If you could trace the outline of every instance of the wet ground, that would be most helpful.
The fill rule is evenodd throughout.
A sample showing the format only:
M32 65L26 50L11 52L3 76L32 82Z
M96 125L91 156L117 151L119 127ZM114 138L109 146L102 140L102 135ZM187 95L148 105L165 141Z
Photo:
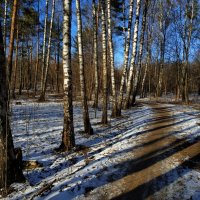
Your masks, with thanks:
M195 136L186 134L182 137L177 137L178 134L190 132L190 127L181 127L181 123L184 122L189 124L191 119L195 116L191 114L188 118L188 115L184 113L177 113L175 107L170 105L164 106L160 104L154 104L150 105L154 116L149 124L144 126L143 135L142 133L135 138L137 145L132 150L132 157L125 163L118 167L125 169L125 173L122 177L118 177L111 183L91 192L91 194L86 198L91 199L137 199L135 200L145 199L200 199L200 179L199 175L200 171L200 138ZM190 191L191 187L198 185L199 182L199 187L193 188L192 192ZM194 179L194 172L197 172L198 176ZM195 126L199 126L197 123ZM195 183L191 182L189 181L194 181Z

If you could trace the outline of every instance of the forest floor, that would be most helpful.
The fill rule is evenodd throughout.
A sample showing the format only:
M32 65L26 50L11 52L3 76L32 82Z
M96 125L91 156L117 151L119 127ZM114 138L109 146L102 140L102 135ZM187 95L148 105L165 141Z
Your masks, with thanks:
M94 129L94 135L89 137L82 132L83 128L81 107L80 103L75 103L74 108L74 124L76 137L76 141L78 148L69 153L57 153L53 150L60 145L63 120L63 113L62 102L53 100L43 103L38 103L35 101L18 100L13 102L12 111L12 128L14 139L15 147L21 147L23 151L24 160L36 160L43 165L35 169L25 169L23 174L27 177L27 182L23 184L13 184L14 191L5 199L49 199L53 200L84 199L160 199L168 200L175 199L200 199L200 109L198 105L190 106L167 103L158 103L153 100L144 99L130 110L123 111L123 117L117 119L109 118L109 122L108 126L103 126L99 123L101 119L101 111L90 108L90 116L92 125Z

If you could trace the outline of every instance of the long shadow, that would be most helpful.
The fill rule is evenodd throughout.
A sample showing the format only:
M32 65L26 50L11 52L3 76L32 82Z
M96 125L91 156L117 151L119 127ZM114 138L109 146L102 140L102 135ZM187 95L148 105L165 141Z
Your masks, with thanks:
M163 188L171 184L181 177L188 173L192 169L199 165L198 163L200 163L200 154L198 154L198 155L184 162L180 165L174 169L173 169L168 172L164 174L159 176L152 180L137 187L131 191L121 195L115 198L112 199L116 200L133 199L141 200L145 199L157 192L161 190ZM175 173L178 176L174 176ZM190 199L193 199L191 196Z
M47 176L52 175L57 172L61 171L67 167L68 167L68 163L67 162L62 165L60 165L53 167L49 166L45 166L47 169L43 170L45 171L31 171L33 172L28 175L32 177L33 175L36 176L40 174L40 179L39 177L37 181L34 180L34 184L36 184L41 181L39 180ZM180 131L175 131L177 132L172 132L166 135L149 142L139 145L133 147L129 149L127 149L111 154L111 157L113 157L117 155L118 154L126 153L138 148L142 146L144 146L152 144L172 135L178 134L182 132ZM127 139L127 137L115 140L114 141L112 137L110 139L110 143L109 143L104 147L103 147L91 152L88 152L88 156L90 157L95 155L103 151L111 146L111 145L119 143ZM153 131L168 127L168 125L164 126L163 126L138 132L133 135L128 137L129 138L133 137L134 135L137 136L146 133L150 133ZM153 152L151 152L145 155L141 158L139 159L146 159L154 155L157 151L161 151L161 152L166 150L170 148L167 146L164 147ZM176 141L169 146L171 146L176 145L184 141L186 139L177 139L177 141ZM76 158L76 163L79 162L86 158L83 156L79 156L77 157ZM181 131L186 131L191 129L193 127L189 127ZM173 123L169 125L172 126L176 124L177 123ZM93 164L98 161L94 161L90 164ZM139 160L134 160L134 162L139 162ZM188 120L183 120L180 122L184 122ZM34 157L36 154L37 153L33 153ZM45 151L43 154L47 154ZM30 154L29 157L31 157ZM49 171L47 170L48 169L49 169Z
M191 126L193 127L190 127L183 129L180 131L175 131L169 132L169 133L165 135L150 141L142 143L143 144L136 145L132 147L125 149L116 152L111 154L111 157L113 157L117 155L124 154L122 153L127 153L142 147L146 148L144 147L150 145L151 145L162 140L167 138L171 136L175 136L185 131L188 131L195 127L196 126ZM95 152L90 153L92 154L89 153L90 156L94 155L93 153ZM196 134L192 134L192 135L189 136L192 137ZM177 138L178 142L180 142L180 138L179 141Z
M142 134L149 133L152 131L157 130L168 127L173 126L177 124L183 123L187 121L194 119L192 118L188 118L190 119L186 119L179 122L168 124L170 125L161 126L156 128L150 129L144 131L140 131L131 135L130 137L130 135L126 137L119 139L116 140L118 142L125 140L128 138ZM57 172L61 171L70 165L66 162L61 166L57 166L50 169L50 173L49 171L48 173L46 169L45 172L38 172L41 173L45 176L44 177L48 174L51 175ZM131 126L128 126L127 129L142 127L144 124L144 120L141 120L141 122L138 122L138 123ZM118 134L115 134L120 132L117 129L117 132L109 136L108 137L110 140L110 144L116 143L114 142L116 141L112 139ZM79 161L79 162L85 158L84 156L81 156L76 159ZM98 151L95 151L91 154L89 154L90 156L100 152L100 150L97 150ZM155 119L150 120L149 118L148 123L150 123L157 120ZM103 139L101 139L96 142L96 144L97 144L103 141ZM107 148L109 148L109 146L105 146L101 151ZM94 141L90 141L94 144L94 143L96 139L95 137ZM141 116L138 116L138 118L141 118ZM130 120L134 120L136 119L132 119ZM149 154L147 157L147 159L149 155L150 156ZM144 112L143 110L142 112ZM122 131L124 131L123 129ZM115 167L117 167L116 165ZM160 118L159 119L160 121Z
M134 133L125 137L120 138L120 139L118 138L114 140L112 139L118 134L113 134L109 137L108 135L109 141L107 141L108 142L110 141L111 142L114 144L116 143L114 142L118 142L118 143L124 140L129 139L133 137L135 137L139 135L150 133L153 131L159 130L181 124L189 121L195 118L188 118L190 119L185 119L178 122L174 122L169 124L156 127L148 129L143 131L133 132L132 128L136 129L140 127L144 123L139 123L139 125L135 125L135 124L131 126L128 126L127 129L131 131L126 131L126 135L128 132L132 132ZM94 142L90 141L90 143L95 144ZM115 131L119 133L119 131L117 130ZM124 130L123 131L124 133ZM102 140L103 142L103 139Z
M147 154L135 159L129 160L119 164L114 164L110 166L106 167L106 169L100 169L94 170L85 174L85 177L90 177L91 174L101 174L101 177L107 177L107 182L103 181L96 177L91 179L87 180L84 181L84 185L88 185L87 186L92 188L92 190L105 184L108 183L112 184L112 182L120 179L128 175L145 169L146 168L151 166L158 162L163 160L168 157L173 155L174 154L199 142L200 138L200 136L194 140L188 141L189 137L184 139L178 139L180 140L174 142L166 147L158 149L155 151ZM77 185L75 186L70 188L71 191L76 191L76 192L75 196L80 195L84 193L84 191L79 191L79 186ZM73 179L67 182L65 182L66 185L70 184L77 180L76 178ZM127 169L124 172L123 169ZM115 169L114 171L112 170ZM95 187L94 185L95 182Z

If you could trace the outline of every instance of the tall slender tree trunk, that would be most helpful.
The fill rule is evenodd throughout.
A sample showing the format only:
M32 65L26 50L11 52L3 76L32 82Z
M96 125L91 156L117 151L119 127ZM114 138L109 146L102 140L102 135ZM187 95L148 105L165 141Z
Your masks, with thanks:
M126 79L128 65L129 55L130 46L131 30L132 24L133 12L133 8L134 0L130 0L130 5L128 24L128 30L127 37L125 42L125 46L124 61L122 77L121 79L120 90L118 101L118 116L121 116L121 111L122 107L123 97L124 87Z
M42 61L41 76L41 90L43 89L44 85L44 76L46 61L46 43L47 35L46 37L47 33L47 26L48 14L49 0L46 0L45 13L45 17L44 28L43 41L42 56Z
M15 56L15 60L14 71L12 83L12 98L15 98L16 81L17 74L18 64L18 55L19 41L19 35L18 24L17 27L17 31L16 35L17 33L16 40L16 45Z
M64 95L63 99L64 103L64 120L62 136L62 141L60 146L59 149L64 151L71 150L74 146L75 148L75 139L73 121L73 114L72 93L72 80L71 59L71 8L71 0L66 0L64 1L63 2L63 16L64 14L63 23L63 62L64 82L63 87L64 91Z
M6 188L11 184L16 181L24 181L24 177L22 171L22 154L21 149L14 149L13 140L11 132L9 117L9 99L8 95L9 87L9 83L5 61L4 49L2 33L1 24L0 25L0 188Z
M113 45L112 38L111 21L111 7L110 0L107 0L107 16L108 22L107 20L108 36L108 43L109 49L110 61L111 73L111 77L112 93L112 99L113 105L112 112L111 116L113 117L117 117L117 98L116 94L115 77L114 60L114 56Z
M78 0L76 0L76 5L77 23L77 27L78 45L79 62L80 74L80 82L81 92L83 111L83 112L84 132L90 135L94 134L93 133L93 130L90 123L89 113L88 108L86 92L85 80L84 67L83 54L82 37L82 23L81 16L80 1Z
M60 90L59 87L59 80L60 66L60 20L58 17L58 31L57 29L58 33L57 31L58 35L57 50L57 57L56 61L57 59L56 66L56 89L58 94Z
M102 124L107 124L108 122L107 114L108 94L108 86L107 81L108 83L107 72L107 50L106 33L106 27L105 12L106 8L105 3L103 0L100 1L101 5L101 12L102 30L102 48L103 56L102 54L103 60L102 64L103 66L103 105L102 120Z
M138 60L138 68L136 68L136 73L134 81L133 92L131 105L133 106L134 105L136 100L136 96L138 92L139 82L140 74L141 74L142 58L144 42L144 37L146 25L146 18L148 6L148 2L150 1L146 0L145 1L145 2L142 18L142 23L140 39L139 49Z
M37 56L35 68L34 85L34 95L36 95L37 89L38 74L39 62L39 58L40 42L40 32L39 34L40 25L39 20L40 22L40 14L39 16L40 10L40 1L38 0L38 15L37 24L38 22L37 27Z
M191 14L189 24L189 26L186 25L186 21L188 20L185 20L185 28L184 26L185 32L185 36L184 36L187 41L188 42L184 41L184 49L185 59L185 63L183 63L182 76L182 101L186 103L187 105L189 102L189 94L188 81L188 77L189 59L189 54L191 42L191 38L193 29L193 25L194 11L194 0L190 0L192 1L187 1L186 9L185 13L185 17L187 17L187 14L186 14L189 10L189 3L191 6Z
M136 58L137 50L138 33L139 22L140 12L140 5L141 1L139 0L137 0L136 9L136 18L134 28L133 38L132 47L132 54L130 66L128 81L127 86L126 92L126 96L124 108L126 109L130 107L130 98L132 86L132 83L134 68Z
M52 5L52 10L51 17L50 26L49 37L47 51L46 61L44 67L45 65L44 70L44 76L42 86L41 94L39 100L41 101L45 101L45 96L47 84L47 77L49 68L50 58L51 45L52 33L53 24L55 11L55 0L53 0Z
M19 89L18 94L21 95L22 93L22 89L23 85L22 87L23 83L23 42L22 40L21 53L20 63L19 74ZM23 34L22 37L23 39Z
M13 4L12 15L11 27L10 36L10 40L9 49L8 60L7 64L9 73L8 75L9 79L9 83L11 81L12 73L12 64L13 54L14 40L15 30L16 20L17 14L18 4L18 0L14 0Z
M3 37L4 47L5 59L6 57L6 42L7 28L6 30L7 24L7 10L8 4L7 0L5 0L4 3L4 20L3 33Z
M148 58L145 64L144 70L144 74L142 80L141 87L141 91L140 98L144 98L145 96L145 92L144 87L146 79L148 68L149 63L148 62Z
M93 0L92 3L93 25L93 47L94 51L93 58L93 63L95 70L95 95L94 106L92 107L96 108L98 107L98 103L99 87L99 81L98 64L98 51L97 47L98 43L97 41L98 31L98 21L97 21L98 19L97 14L98 16L98 11L96 11L96 5L95 0Z

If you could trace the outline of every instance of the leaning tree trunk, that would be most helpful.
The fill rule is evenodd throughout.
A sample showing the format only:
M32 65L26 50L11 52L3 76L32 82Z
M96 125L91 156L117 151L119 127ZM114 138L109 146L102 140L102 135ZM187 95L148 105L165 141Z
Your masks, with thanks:
M59 149L63 151L71 150L75 145L75 139L73 121L73 114L72 93L72 80L71 59L71 0L66 0L64 1L63 2L63 16L64 14L63 23L63 65L64 85L63 83L64 95L63 99L64 103L64 122L62 136L62 141Z
M130 107L130 98L132 86L132 82L133 76L134 68L136 57L137 48L138 34L139 21L140 11L140 5L141 1L139 0L137 0L136 9L136 18L135 23L133 36L132 49L132 54L130 67L128 80L126 92L126 96L124 108L126 109Z
M41 76L41 90L44 86L44 74L46 62L46 42L47 28L48 12L49 0L46 0L45 13L45 17L44 28L43 41L42 56L42 61Z
M108 96L107 79L107 53L106 36L106 30L105 13L105 2L102 0L101 1L101 12L102 30L102 43L103 61L102 63L103 67L103 105L102 120L102 124L106 124L108 123L107 114L107 106Z
M96 11L96 7L95 0L93 0L92 2L92 6L93 22L93 49L94 47L93 52L94 50L93 58L93 62L95 70L95 95L94 106L92 107L97 108L98 106L98 102L99 86L99 81L98 64L98 54L97 56L98 52L97 48L98 42L97 43L98 29L98 25L97 18L98 20L97 14L98 16L98 11Z
M133 92L131 104L133 106L135 104L137 92L138 92L139 82L140 75L141 71L142 61L143 48L144 44L144 38L146 23L146 18L148 6L148 0L145 0L145 2L142 18L142 25L141 30L140 43L139 47L138 64L138 68L136 69L136 73L134 81Z
M86 92L85 80L84 67L83 54L82 37L82 24L81 15L80 4L80 0L76 0L76 5L77 23L77 28L78 46L79 61L80 75L80 82L81 92L83 111L83 112L84 132L90 135L93 134L93 130L90 123L89 113L88 108Z
M22 171L22 154L21 149L14 149L13 141L11 131L9 119L9 97L8 99L9 83L5 62L4 48L3 41L1 26L1 23L0 25L0 188L6 188L11 184L16 181L24 181L24 177Z
M13 55L14 39L15 30L16 20L17 14L18 4L18 0L14 0L13 4L12 17L11 25L10 40L9 49L8 60L7 64L9 73L8 75L9 79L9 83L11 81L12 73L12 63Z
M113 44L112 39L111 21L111 9L110 0L107 0L107 14L108 22L107 20L108 34L108 41L109 51L110 59L111 73L111 77L112 93L112 99L113 103L112 107L113 106L111 115L112 117L116 117L118 116L117 113L117 98L116 94L115 77L114 60Z
M45 101L45 97L47 84L47 77L49 68L50 56L51 47L52 31L54 18L55 10L55 0L53 0L52 7L51 20L50 25L49 38L47 50L47 54L44 67L44 72L43 72L44 74L41 91L41 94L39 100L41 101Z

